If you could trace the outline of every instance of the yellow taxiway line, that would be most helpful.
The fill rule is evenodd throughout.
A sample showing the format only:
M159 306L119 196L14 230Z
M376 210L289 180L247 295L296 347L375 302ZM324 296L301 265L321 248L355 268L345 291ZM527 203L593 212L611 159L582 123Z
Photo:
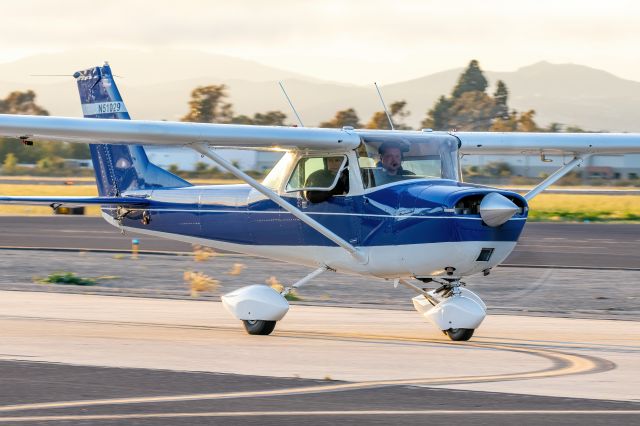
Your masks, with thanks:
M350 333L279 332L282 336L339 340L349 339L365 341L409 342L482 348L517 352L546 358L553 362L552 366L546 369L516 373L487 375L420 378L410 379L369 381L296 387L270 390L206 393L159 396L149 396L68 401L46 402L0 406L0 412L9 412L29 410L54 409L77 407L115 405L227 399L269 397L367 389L390 386L411 385L440 385L536 379L597 372L614 367L611 362L608 367L602 367L602 360L545 349L526 347L496 343L481 343L467 342L461 343L445 342L438 340Z

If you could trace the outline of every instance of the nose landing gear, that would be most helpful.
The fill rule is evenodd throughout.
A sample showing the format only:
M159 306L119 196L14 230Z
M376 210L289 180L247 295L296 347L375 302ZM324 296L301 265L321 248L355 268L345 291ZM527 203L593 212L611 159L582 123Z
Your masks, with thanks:
M441 280L433 280L441 284L439 288L429 291L420 288L403 280L398 280L398 282L417 291L421 294L412 299L415 309L429 321L445 333L452 341L465 341L471 338L475 330L486 317L486 306L476 294L460 285L463 284L457 279L452 278Z

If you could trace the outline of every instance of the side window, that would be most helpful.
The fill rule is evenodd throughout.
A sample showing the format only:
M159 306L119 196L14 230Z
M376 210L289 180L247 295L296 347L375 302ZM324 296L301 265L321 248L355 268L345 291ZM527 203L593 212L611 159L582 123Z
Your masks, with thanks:
M346 156L333 156L331 157L307 157L300 159L293 172L286 187L286 191L297 191L310 189L325 190L331 189L335 184L338 178L338 173L346 164Z

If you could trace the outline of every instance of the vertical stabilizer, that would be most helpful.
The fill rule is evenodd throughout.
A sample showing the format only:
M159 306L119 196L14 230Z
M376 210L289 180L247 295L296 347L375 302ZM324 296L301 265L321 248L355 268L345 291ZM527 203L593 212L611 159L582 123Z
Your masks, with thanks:
M143 147L139 145L90 144L90 149L96 176L97 187L100 196L118 196L129 190L191 186L188 182L173 174L149 162ZM74 73L78 86L83 113L85 118L114 119L131 119L113 78L109 64L103 66L92 68Z

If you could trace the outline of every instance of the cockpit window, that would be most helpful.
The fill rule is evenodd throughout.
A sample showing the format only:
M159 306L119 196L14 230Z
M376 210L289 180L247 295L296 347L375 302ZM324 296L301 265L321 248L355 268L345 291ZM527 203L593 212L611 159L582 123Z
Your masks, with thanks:
M458 164L458 140L448 135L410 135L368 134L363 136L364 143L358 148L359 164L365 188L375 187L389 183L413 179L459 179Z

